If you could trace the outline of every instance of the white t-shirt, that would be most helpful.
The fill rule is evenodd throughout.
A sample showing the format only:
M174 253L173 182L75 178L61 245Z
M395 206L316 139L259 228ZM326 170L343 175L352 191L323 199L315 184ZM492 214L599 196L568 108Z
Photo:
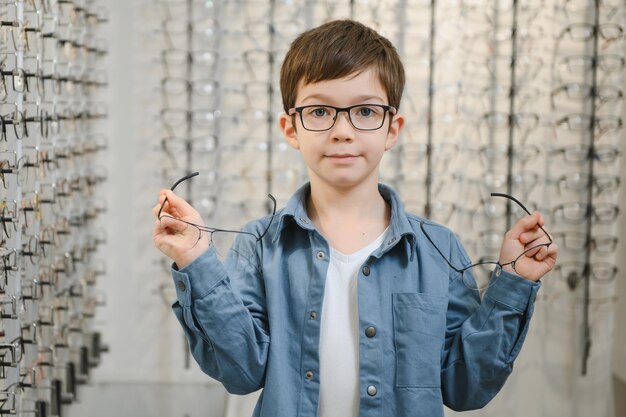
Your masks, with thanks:
M319 347L320 363L320 395L317 417L357 417L359 413L359 329L357 290L357 280L359 269L373 251L382 245L386 229L376 240L357 252L346 255L330 247L330 261L326 279L320 325L320 343Z

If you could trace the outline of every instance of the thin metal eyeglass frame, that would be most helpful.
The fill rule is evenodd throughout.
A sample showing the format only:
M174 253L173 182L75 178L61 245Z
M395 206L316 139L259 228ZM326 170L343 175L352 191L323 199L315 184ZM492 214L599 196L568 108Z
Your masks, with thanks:
M260 236L254 233L249 232L226 229L215 228L204 226L178 219L168 215L161 215L164 206L167 201L167 196L164 200L156 217L160 220L164 217L168 217L186 224L195 227L200 231L198 241L200 240L202 231L208 233L212 241L212 234L216 232L225 233L233 233L253 236L257 242L263 238L267 233L274 219L276 211L276 206L277 204L275 199L271 194L267 194L273 204L272 215L267 227ZM196 176L199 175L199 172L194 172L183 177L174 183L170 190L174 190L179 184Z
M341 112L346 112L348 116L348 119L352 127L360 131L372 131L379 130L385 123L387 113L391 113L393 117L397 113L397 109L393 106L378 104L371 104L365 103L342 108L329 105L311 105L296 107L289 109L288 115L293 116L297 113L300 115L301 124L305 130L317 132L327 131L333 128L336 123L338 117ZM373 106L382 108L384 112L380 127L370 129L362 129L355 126L352 120L350 112L351 109L365 106ZM331 126L325 129L310 129L305 126L303 118L302 111L307 108L314 108L316 107L326 107L334 109L336 112Z
M548 243L538 244L524 251L512 261L502 264L498 261L482 261L475 263L463 268L456 268L437 246L425 230L423 219L420 223L420 227L427 239L446 262L452 269L462 275L464 272L473 267L481 265L490 264L496 265L498 275L504 266L511 265L515 272L515 265L518 260L527 253L531 251L544 246L547 248L553 243L553 240L543 227L538 225L540 229L544 232L549 241ZM532 215L527 208L517 199L507 194L494 192L494 193L489 194L494 197L503 197L513 201L517 204L529 215Z

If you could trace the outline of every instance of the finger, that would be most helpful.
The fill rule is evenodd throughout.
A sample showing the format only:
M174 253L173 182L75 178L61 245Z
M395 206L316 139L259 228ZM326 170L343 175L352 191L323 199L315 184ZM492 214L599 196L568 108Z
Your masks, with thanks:
M534 212L532 215L524 217L517 221L510 230L506 233L506 237L510 239L519 239L520 235L525 232L531 230L536 227L540 218L539 212Z
M158 213L161 208L162 203L157 203L151 210L151 211L154 217L158 217Z
M153 227L152 233L153 243L160 251L169 256L169 252L167 248L171 246L165 242L167 234L162 226L161 222L159 220L155 220Z
M534 245L530 245L526 248L524 253L526 257L531 258L537 256L537 255L545 246Z
M162 189L164 190L160 190L158 200L158 205L162 205L166 198L166 191L168 190Z
M153 240L154 244L161 252L170 257L172 254L172 250L175 246L176 240L175 242L176 237L167 233L162 224L159 220L155 220L153 228Z
M161 224L163 229L169 234L184 234L186 230L193 226L182 220L178 218L173 217L169 215L162 215L160 219Z
M164 204L164 202L166 199L166 189L161 189L159 193L159 197L156 206L155 204L156 210L152 209L153 214L156 216L161 208Z
M529 245L532 244L536 245L544 243L548 243L552 242L552 237L546 233L544 229L537 226L537 228L523 233L519 236L519 240L525 245Z
M551 258L555 260L553 261L556 261L558 254L559 248L557 244L556 243L552 243L548 248L547 253L547 258Z
M556 260L558 252L558 247L556 244L552 244L548 247L544 247L540 252L535 258L537 260L548 264L550 269L552 269L556 263Z
M161 222L158 219L154 221L152 233L153 237L153 241L154 240L159 236L165 232Z
M543 230L538 227L537 228L530 231L525 232L520 235L519 239L523 244L527 244L535 241L544 237L547 243L548 240Z
M541 261L545 259L547 255L547 252L548 250L546 246L542 246L539 250L534 257L535 257L536 260Z
M166 202L162 202L156 205L155 206L152 211L153 211L154 216L158 218L161 215L174 215L173 211L174 212L168 203L170 201L166 200L164 201Z
M179 210L175 207L171 205L169 199L165 201L161 210L160 217L167 216L173 217L176 218L181 218L182 216ZM157 214L158 216L158 211Z
M168 212L173 215L175 214L177 215L173 217L183 217L195 214L195 211L191 205L187 201L182 198L178 196L171 190L167 190L165 196L166 194L167 200L166 205L169 205Z

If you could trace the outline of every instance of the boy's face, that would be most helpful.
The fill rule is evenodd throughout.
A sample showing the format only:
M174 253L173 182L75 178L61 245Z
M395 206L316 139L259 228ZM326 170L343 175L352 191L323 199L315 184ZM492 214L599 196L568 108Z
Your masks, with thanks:
M300 151L308 168L310 178L312 182L321 181L335 187L353 187L365 182L377 184L379 163L385 151L394 147L405 119L397 114L392 118L391 113L387 113L382 127L376 130L364 131L356 129L349 121L347 112L339 112L332 128L324 131L312 131L304 129L299 113L292 117L284 113L280 119L280 125L283 133L290 146ZM387 96L376 71L372 69L367 69L359 74L305 85L300 84L294 107L314 105L328 105L342 108L362 104L373 104L388 105ZM324 110L316 110L318 115L324 114Z

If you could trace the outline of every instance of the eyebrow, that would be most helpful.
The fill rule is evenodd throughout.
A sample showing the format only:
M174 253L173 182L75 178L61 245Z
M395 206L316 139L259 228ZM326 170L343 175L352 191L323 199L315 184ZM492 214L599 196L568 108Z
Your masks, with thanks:
M384 98L374 95L360 95L362 96L357 96L352 99L357 102L363 103L368 101L372 99L378 100L384 102ZM313 94L307 96L302 99L303 102L312 99L318 99L322 101L332 101L332 97L321 94Z

